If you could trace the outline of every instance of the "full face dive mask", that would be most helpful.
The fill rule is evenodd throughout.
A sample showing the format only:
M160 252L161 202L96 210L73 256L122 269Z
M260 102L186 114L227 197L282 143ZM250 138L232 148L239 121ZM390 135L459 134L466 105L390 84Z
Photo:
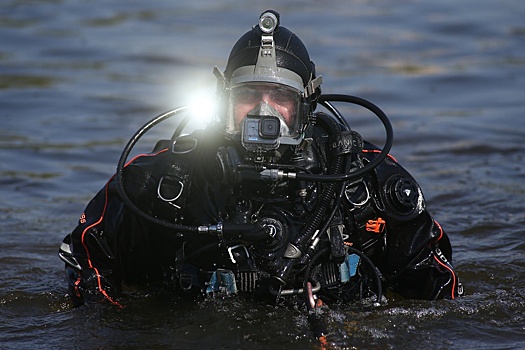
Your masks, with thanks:
M223 74L216 66L213 72L218 80L218 94L224 107L224 115L220 117L224 124L226 134L242 142L243 146L249 150L265 151L275 149L282 145L297 145L301 143L305 129L311 122L311 114L315 108L315 102L320 93L321 76L315 76L315 65L311 62L305 46L296 35L284 27L280 27L280 15L274 11L266 11L260 16L259 23L241 37L234 46L228 59L228 64ZM244 89L258 89L258 92L270 93L277 99L294 95L293 121L275 103L270 103L284 118L288 127L276 139L275 135L268 130L262 130L263 125L272 128L277 119L273 118L262 118L261 127L255 135L255 118L247 117L250 111L256 107L262 99L258 100L242 113L237 113L237 106ZM250 126L250 133L245 128L246 124ZM244 118L248 119L247 123L241 124Z
M231 89L228 115L227 132L232 135L240 135L240 140L244 148L251 151L265 151L278 148L280 144L294 145L300 143L302 131L302 97L300 92L295 89L275 83L257 83L241 84Z

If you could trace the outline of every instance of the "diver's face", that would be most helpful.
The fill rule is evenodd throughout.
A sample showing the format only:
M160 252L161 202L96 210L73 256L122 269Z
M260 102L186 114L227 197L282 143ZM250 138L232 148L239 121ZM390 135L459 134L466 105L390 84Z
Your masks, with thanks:
M235 127L238 131L241 124L245 117L261 103L266 103L276 110L284 120L288 127L292 127L294 124L300 99L299 93L295 90L278 84L270 83L255 83L238 86L232 89L232 96L231 100L233 112L235 120Z

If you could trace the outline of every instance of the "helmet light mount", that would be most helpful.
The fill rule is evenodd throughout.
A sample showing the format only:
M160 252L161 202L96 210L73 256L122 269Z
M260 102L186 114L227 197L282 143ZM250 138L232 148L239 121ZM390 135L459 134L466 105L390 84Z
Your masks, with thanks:
M268 74L275 75L277 72L277 68L275 50L275 45L273 36L273 32L277 29L279 23L276 15L272 12L267 11L261 15L259 21L259 27L262 33L261 38L261 43L255 71L263 74Z

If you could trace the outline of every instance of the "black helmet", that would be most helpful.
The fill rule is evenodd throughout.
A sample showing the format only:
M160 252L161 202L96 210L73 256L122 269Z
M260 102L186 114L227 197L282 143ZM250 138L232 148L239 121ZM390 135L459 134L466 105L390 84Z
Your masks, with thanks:
M248 150L262 150L275 149L281 144L299 144L309 121L309 117L315 106L315 102L320 93L321 76L315 76L315 65L311 62L307 49L299 38L285 27L279 26L279 14L274 11L266 11L260 17L259 23L237 41L230 54L226 68L223 74L216 69L215 73L219 80L219 91L226 108L226 117L225 124L227 133L241 136L242 143ZM241 111L235 109L241 104L250 105ZM263 94L271 101L278 101L277 104L264 101Z

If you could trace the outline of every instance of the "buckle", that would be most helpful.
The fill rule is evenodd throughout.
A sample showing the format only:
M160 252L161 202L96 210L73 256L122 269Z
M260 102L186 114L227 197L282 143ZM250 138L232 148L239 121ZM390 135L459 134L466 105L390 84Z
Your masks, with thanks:
M224 269L218 269L213 272L210 280L207 284L206 293L210 294L215 293L222 293L227 295L232 294L236 294L238 290L237 289L235 277L234 273L230 270Z
M366 231L378 233L383 233L386 227L386 223L382 218L378 217L377 220L368 220L366 224Z

